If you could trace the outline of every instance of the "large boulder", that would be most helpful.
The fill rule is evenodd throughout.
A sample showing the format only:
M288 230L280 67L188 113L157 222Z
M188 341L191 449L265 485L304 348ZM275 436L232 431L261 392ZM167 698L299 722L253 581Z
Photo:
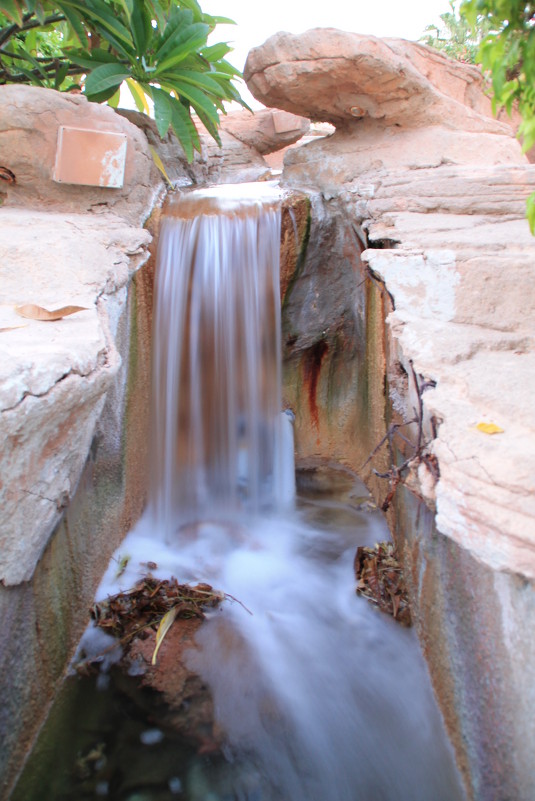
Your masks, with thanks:
M139 129L120 116L110 107L88 102L84 95L63 93L38 87L9 85L0 87L0 164L14 176L14 181L0 181L0 202L3 206L78 213L111 210L134 225L143 224L163 187L163 180L154 163L145 137ZM61 126L72 128L119 134L126 136L126 155L124 181L122 188L70 184L53 180L58 142L58 133ZM79 152L80 163L88 158L87 152Z
M331 29L314 29L300 35L281 32L274 35L261 46L250 51L244 70L244 77L252 93L260 101L312 119L339 125L346 121L367 118L382 120L385 124L415 127L436 123L473 130L492 130L501 134L503 126L490 118L490 103L481 90L481 75L478 69L452 60L426 46L399 39L384 39Z
M425 46L397 39L385 39L328 29L314 29L300 35L278 33L250 52L243 73L251 92L261 102L314 120L332 123L338 130L323 142L292 150L286 159L287 177L295 186L321 185L323 189L348 182L360 175L386 167L418 169L445 164L502 163L526 163L509 124L492 118L490 102L483 90L481 74L477 68L456 62Z
M261 109L253 113L243 110L232 112L221 118L221 128L243 143L264 155L270 154L295 143L305 135L310 129L310 120L304 117L277 109Z

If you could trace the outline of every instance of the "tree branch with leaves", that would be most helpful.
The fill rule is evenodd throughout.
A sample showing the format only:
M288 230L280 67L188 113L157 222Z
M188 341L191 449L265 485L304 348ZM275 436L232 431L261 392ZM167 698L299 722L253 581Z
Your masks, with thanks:
M225 58L231 50L227 43L208 44L208 37L219 23L232 24L232 20L205 14L195 0L36 0L0 0L0 84L30 84L65 91L82 90L89 100L118 106L121 85L127 84L138 110L149 113L149 100L153 102L155 121L161 138L172 128L191 162L195 150L200 151L200 139L191 115L196 114L211 136L219 143L219 112L225 112L224 102L235 101L246 107L234 82L242 76Z

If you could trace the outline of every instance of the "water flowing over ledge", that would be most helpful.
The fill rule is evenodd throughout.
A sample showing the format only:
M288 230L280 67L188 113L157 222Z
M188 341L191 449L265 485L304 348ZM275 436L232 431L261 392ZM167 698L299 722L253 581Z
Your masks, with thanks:
M150 507L157 527L170 539L179 526L205 518L207 508L217 507L217 517L275 507L286 498L283 435L288 420L281 418L280 317L279 285L280 213L277 193L269 186L261 191L240 193L216 190L196 192L175 202L161 226L157 269L153 344L154 360Z
M306 801L344 801L409 798L413 801L461 801L462 792L414 633L399 628L355 596L352 563L356 544L370 544L389 535L381 515L356 511L355 488L344 501L293 500L292 423L281 413L279 271L280 218L278 204L252 202L220 208L214 199L195 195L179 202L162 224L159 246L154 347L152 492L149 510L122 545L99 590L99 598L116 590L119 552L131 558L118 583L124 589L134 584L149 559L156 577L178 576L181 581L209 581L244 604L227 604L209 617L196 637L197 647L186 655L188 665L209 686L214 702L215 726L223 735L223 761L193 763L185 780L190 801L206 797Z

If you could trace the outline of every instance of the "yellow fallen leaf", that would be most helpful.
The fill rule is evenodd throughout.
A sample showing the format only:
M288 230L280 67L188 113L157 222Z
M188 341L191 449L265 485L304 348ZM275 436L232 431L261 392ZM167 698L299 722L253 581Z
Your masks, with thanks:
M166 635L173 623L178 613L178 606L174 606L162 617L156 635L156 645L153 654L151 664L155 665L158 651Z
M483 433L490 435L501 433L505 430L493 423L480 422L476 425L476 429Z
M55 321L81 311L88 310L87 307L73 306L67 306L54 310L50 311L44 308L34 304L27 304L15 307L16 313L23 317L34 320L47 321Z

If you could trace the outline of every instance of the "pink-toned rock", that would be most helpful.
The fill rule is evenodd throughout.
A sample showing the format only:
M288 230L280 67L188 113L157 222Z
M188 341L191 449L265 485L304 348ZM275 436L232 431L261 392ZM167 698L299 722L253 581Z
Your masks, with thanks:
M257 110L252 114L245 110L233 112L221 118L221 128L240 141L264 155L275 152L296 142L307 133L310 127L310 120L292 113L274 109Z
M330 29L314 29L300 35L278 33L250 52L244 70L244 77L253 95L266 105L275 106L312 119L340 125L345 122L369 118L382 121L387 125L400 125L406 127L437 124L473 131L509 132L508 126L490 118L490 101L482 92L481 73L475 68L452 60L426 46L398 39L383 39Z
M108 106L88 102L83 95L57 92L51 89L29 86L8 85L0 87L0 166L7 168L16 177L13 183L1 181L0 196L4 207L37 208L43 210L81 213L94 210L103 211L110 210L136 225L144 222L163 188L163 181L153 161L146 139L142 133ZM126 158L124 184L121 188L113 188L59 183L53 180L60 126L123 134L126 138ZM80 151L79 157L82 161L87 155Z
M243 71L249 87L255 97L264 103L318 121L330 122L337 128L333 135L289 151L284 158L284 182L298 188L321 188L322 193L335 194L341 186L383 170L417 170L460 164L527 164L510 124L492 118L490 102L483 90L481 74L477 68L454 61L426 46L398 39L382 39L330 29L314 29L300 35L279 32L250 53Z

